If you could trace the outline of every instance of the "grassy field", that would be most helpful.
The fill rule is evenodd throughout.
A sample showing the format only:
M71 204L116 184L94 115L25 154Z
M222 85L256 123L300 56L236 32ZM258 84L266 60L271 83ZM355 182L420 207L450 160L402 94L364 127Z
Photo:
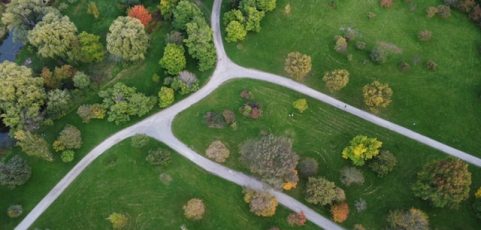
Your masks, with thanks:
M105 219L112 212L126 213L130 219L128 229L179 229L184 223L188 229L267 229L273 226L280 226L283 230L287 228L286 217L290 212L280 206L274 218L265 218L257 217L249 212L248 206L242 199L242 189L238 186L207 173L176 153L172 153L172 161L170 165L160 168L149 165L145 160L148 150L160 148L166 150L165 146L153 140L148 146L140 149L131 148L129 139L115 146L96 160L37 221L33 227L56 229L63 229L66 225L70 229L109 229L110 223ZM188 221L183 215L182 206L190 199L195 197L203 199L206 205L206 214L203 220L196 222ZM163 182L158 178L161 173L166 173L172 177L172 181L168 183ZM309 224L302 229L318 229Z
M51 144L66 124L71 124L82 130L83 144L81 149L76 152L76 158L74 162L67 164L62 163L57 154L55 162L51 163L32 157L25 156L32 168L32 176L27 183L13 190L0 187L0 211L4 214L0 214L0 229L12 229L23 218L9 219L4 212L10 204L23 204L25 214L29 212L40 200L86 153L113 133L142 119L135 117L130 122L117 126L105 120L101 121L95 120L88 124L83 124L76 113L77 106L81 104L95 103L102 102L97 95L97 91L110 86L117 82L123 82L130 86L135 86L139 91L149 95L156 96L165 76L158 62L162 55L165 44L165 35L173 28L166 22L160 21L152 30L150 47L144 61L135 63L117 63L110 61L108 57L100 64L78 67L95 78L101 79L99 86L80 92L74 96L74 105L71 112L61 119L56 121L53 126L42 128L41 132ZM125 15L126 9L119 5L100 0L95 0L102 16L97 20L86 14L88 3L93 1L79 0L63 13L69 16L76 25L79 31L84 31L101 35L103 42L112 21L119 16ZM33 59L32 67L38 73L44 65L51 67L62 64L53 60L43 59L36 57L32 49L27 47L18 55L18 62L22 63L30 55ZM203 85L211 74L208 72L201 73L195 70L196 64L190 59L188 69L196 73ZM206 17L210 17L210 11L212 0L204 1L203 9ZM152 82L151 77L156 72L161 78L160 83ZM147 5L151 10L155 9L158 2L151 1ZM19 148L15 148L10 152L22 154ZM160 109L156 106L150 114L156 113Z
M357 223L361 223L368 229L380 229L386 224L384 220L389 210L394 209L420 208L428 213L433 229L476 229L481 222L474 217L471 210L471 200L463 202L459 210L439 209L430 207L428 203L414 197L410 188L416 178L416 174L425 163L431 160L445 158L446 155L399 135L366 122L358 118L308 98L310 108L302 114L294 111L291 104L294 100L304 97L300 94L266 83L248 80L238 80L224 85L207 98L180 114L174 122L174 133L184 142L202 155L213 140L221 140L231 149L231 155L225 165L238 170L248 171L239 161L239 145L248 139L259 137L261 132L268 132L278 135L283 135L293 138L293 149L302 157L313 157L318 161L321 175L334 182L345 190L351 210L350 218L344 223L344 227L351 227ZM339 170L344 166L352 165L350 162L341 158L342 150L354 136L360 134L376 137L383 142L383 148L392 151L398 158L398 165L392 173L383 178L379 178L366 167L362 168L366 179L364 185L348 187L342 185L339 180ZM242 116L236 111L238 128L209 129L203 120L204 113L211 111L221 112L225 109L237 111L243 102L239 95L243 89L249 89L254 94L255 100L263 106L263 117L259 120L251 120ZM471 165L470 170L473 174L473 188L480 186L481 170ZM303 192L305 181L301 180L300 186L294 190L287 193L303 202ZM367 200L367 210L359 213L354 209L354 202L360 198ZM330 216L327 209L310 205L324 215ZM293 113L294 117L289 117L289 113Z
M381 9L377 0L354 0L332 1L304 0L300 1L286 0L277 0L277 10L268 14L262 22L262 31L256 34L251 32L245 41L239 44L226 44L227 53L236 63L278 74L286 75L283 69L284 60L289 52L298 51L312 56L312 71L304 83L322 92L329 93L321 79L325 71L341 68L347 69L351 73L350 82L346 88L333 96L359 108L364 108L362 97L362 86L375 80L390 84L394 91L393 102L388 109L381 112L380 116L477 156L481 156L481 77L479 69L481 65L481 57L478 51L481 40L481 30L463 14L455 11L449 19L443 19L436 17L430 19L425 16L426 7L441 4L441 0L412 1L412 5L404 1L395 1L392 9ZM360 33L357 40L368 43L365 51L356 50L355 43L350 43L348 51L352 56L352 62L344 55L337 53L334 49L336 35L341 35L340 28L354 28ZM402 54L393 57L386 64L378 65L369 61L369 50L379 41L393 43L402 49ZM417 38L418 32L425 29L432 30L433 38L428 42L420 42ZM439 64L437 72L426 71L425 64L430 58ZM402 60L411 64L411 71L401 72L397 66ZM284 8L289 3L291 7L290 15L285 14ZM376 18L368 19L368 12L376 13ZM337 2L337 8L329 7L329 2ZM224 1L224 10L226 10L228 1Z

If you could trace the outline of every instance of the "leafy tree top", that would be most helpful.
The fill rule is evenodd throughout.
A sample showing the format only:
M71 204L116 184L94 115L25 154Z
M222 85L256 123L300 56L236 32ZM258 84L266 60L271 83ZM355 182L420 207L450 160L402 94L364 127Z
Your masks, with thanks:
M107 49L109 52L126 60L132 61L143 60L148 47L149 38L141 22L137 19L130 17L125 17L121 16L114 20L109 29L109 33L107 35Z
M375 138L371 138L362 135L358 135L350 141L350 145L345 148L342 152L342 156L344 159L348 159L352 160L353 164L357 166L361 166L365 164L365 161L371 159L379 154L379 150L382 146L382 142L379 141Z

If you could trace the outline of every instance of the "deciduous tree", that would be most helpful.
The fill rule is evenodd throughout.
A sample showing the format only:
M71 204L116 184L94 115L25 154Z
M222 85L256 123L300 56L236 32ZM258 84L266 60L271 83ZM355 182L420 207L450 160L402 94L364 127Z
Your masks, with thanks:
M109 33L107 35L107 50L112 54L122 58L125 60L132 61L143 60L148 47L149 39L147 34L144 29L144 27L140 21L131 17L125 17L121 16L114 20L109 29Z
M58 152L66 150L77 149L78 149L82 146L82 142L81 131L77 128L74 126L70 125L66 125L62 131L60 133L58 137L53 143L53 149Z
M307 219L303 212L302 211L298 213L292 213L288 215L287 220L288 224L291 226L297 227L304 226L307 221Z
M77 113L84 123L89 123L91 119L102 119L105 117L106 109L100 104L92 104L90 105L82 105L78 107Z
M471 174L468 169L468 164L458 159L450 159L439 160L426 164L423 168L417 175L417 180L412 188L415 195L421 199L430 201L433 206L443 208L443 207L456 208L463 201L469 197L470 186L472 181L471 178Z
M213 141L208 147L206 151L206 156L211 159L219 163L224 163L228 157L229 157L230 153L229 149L225 146L226 145L219 140L215 140L217 141Z
M263 11L268 12L273 11L276 7L276 1L278 0L256 0L256 2L257 8Z
M299 52L290 52L285 60L284 70L292 77L292 78L298 81L302 81L306 75L310 72L312 67L311 58L310 56L303 54Z
M422 211L418 209L412 208L408 210L394 210L390 212L387 218L388 225L389 229L410 230L426 230L430 229L429 226L429 220L427 215Z
M105 218L112 224L112 228L115 229L122 229L126 227L128 223L128 217L124 214L113 212L115 213L110 214L108 218Z
M332 182L322 177L317 178L309 177L306 187L305 194L305 198L307 202L321 206L331 204L337 199L338 193L336 185Z
M48 94L48 99L47 106L46 110L49 117L53 119L57 119L65 115L68 111L71 105L72 99L70 94L67 90L63 90L55 89L56 90L49 91Z
M343 69L338 69L324 73L323 80L325 82L326 86L330 92L333 92L338 91L345 87L348 84L349 80L349 73L347 70Z
M100 41L100 36L93 34L88 33L84 31L78 35L78 39L75 43L71 55L71 59L86 63L100 62L104 59L105 55L105 49L104 45Z
M138 19L144 26L145 27L151 22L152 18L152 16L148 10L142 5L136 5L134 6L128 10L128 16L131 17Z
M247 34L247 30L245 28L243 24L237 21L232 21L227 25L226 29L227 37L226 35L226 40L229 42L234 42L243 41L245 38Z
M386 108L392 101L391 99L393 94L393 90L390 88L388 84L385 84L378 81L375 81L369 84L368 84L363 87L363 92L364 102L372 112L377 112L382 108Z
M34 156L49 161L53 161L53 156L49 149L49 145L45 139L39 136L28 131L19 130L15 132L14 136L17 142L17 146L21 148L23 152L30 156Z
M160 108L165 108L172 104L174 102L175 98L174 91L172 88L166 87L161 87L161 88L158 95L159 97L159 104Z
M24 184L28 181L31 175L31 168L28 164L27 161L18 155L12 156L12 158L5 162L0 162L0 185L5 186L11 189Z
M379 150L382 146L382 142L379 141L375 138L371 138L362 135L358 135L350 141L350 145L345 148L342 152L342 157L345 159L350 159L355 166L360 166L364 165L366 161L371 159L379 154Z
M331 206L331 212L332 218L335 222L340 223L342 223L347 220L347 219L349 215L349 207L347 203L345 202L341 202L343 203L337 203Z
M309 157L301 160L298 165L299 172L301 176L306 178L308 177L312 177L317 175L319 166L318 167L318 162L313 158L309 158Z
M184 54L185 52L183 46L170 43L165 46L163 57L160 60L159 64L165 69L168 74L172 75L176 75L180 73L181 71L185 69L186 63L186 59Z
M392 171L395 167L397 163L397 160L395 156L390 151L384 150L374 158L374 159L368 163L369 168L379 176L382 177L386 175Z
M28 39L29 43L36 47L40 56L47 58L66 57L68 53L72 50L74 42L77 40L77 29L74 23L70 21L69 17L60 15L53 13L49 13L43 17L43 18L28 34Z
M257 191L250 189L244 189L244 202L249 203L250 211L255 214L259 216L266 217L274 216L278 203L276 198L270 194L266 192Z
M193 21L187 23L186 27L187 37L184 41L188 49L188 53L195 59L198 61L198 67L200 71L205 71L210 69L214 67L217 58L214 45L212 39L212 33L211 29L208 25L203 17L196 17Z
M199 7L193 2L188 0L180 0L173 11L173 13L174 19L172 23L175 29L186 30L186 24L194 20L194 18L199 17L203 18L203 14Z
M301 113L302 113L306 110L308 109L308 103L306 99L304 98L300 99L299 99L293 102L293 107Z
M159 7L161 14L162 15L164 19L170 20L172 17L173 11L178 3L180 1L178 0L160 0L160 4Z
M73 78L73 82L75 87L81 89L87 88L90 84L91 82L90 77L83 72L79 71L77 71L74 76Z
M184 214L185 217L191 220L198 220L202 219L205 213L205 206L204 202L200 199L196 198L192 198L194 199L191 199L183 206Z

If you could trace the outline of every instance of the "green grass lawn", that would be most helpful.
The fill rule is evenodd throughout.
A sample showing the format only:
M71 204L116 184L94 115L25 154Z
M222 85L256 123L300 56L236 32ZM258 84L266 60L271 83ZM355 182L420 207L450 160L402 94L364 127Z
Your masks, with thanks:
M172 153L172 163L166 167L155 167L148 164L145 160L148 150L160 148L167 150L165 146L153 140L147 147L140 149L131 148L130 139L115 146L102 155L79 176L76 180L38 220L32 227L56 229L64 229L67 225L69 229L110 229L110 223L105 219L111 212L118 212L127 214L130 220L127 229L179 229L184 223L188 229L267 229L273 226L278 226L283 229L287 229L286 217L290 212L280 206L274 218L260 218L249 212L248 205L242 200L242 188L208 173L203 170L176 153ZM182 206L190 199L195 197L204 200L206 207L206 214L203 220L196 222L189 221L183 215ZM161 173L166 173L172 177L172 181L168 183L163 182L158 178ZM302 229L318 229L312 225L308 224Z
M81 104L100 103L101 99L97 95L98 90L111 86L116 82L123 82L130 86L135 86L139 91L149 95L156 96L162 84L162 80L165 76L158 62L162 56L165 43L165 35L172 29L168 22L160 21L153 29L151 36L151 43L145 60L137 63L115 63L109 60L108 55L103 63L77 67L95 78L98 77L102 79L99 85L90 89L80 92L74 96L74 105L72 111L60 120L56 120L54 125L49 127L42 127L41 132L51 144L56 138L58 134L66 124L71 124L82 130L83 145L81 149L76 152L76 158L74 162L67 164L62 163L57 154L55 162L51 163L32 157L25 156L32 168L32 176L26 184L11 190L0 186L0 229L13 229L23 216L17 219L9 219L6 215L6 210L9 205L16 203L23 205L25 214L29 212L68 171L86 154L93 148L113 133L142 119L134 116L130 122L118 126L105 120L101 121L95 120L88 124L83 124L76 113L77 106ZM69 16L76 25L79 31L84 31L101 35L102 40L105 44L105 37L112 21L119 16L125 15L125 8L107 1L95 0L102 16L97 20L87 13L87 3L93 1L79 0L63 13ZM35 51L27 47L18 55L18 62L22 63L30 55L33 59L32 67L38 74L45 65L52 67L63 63L52 60L42 59L35 56ZM210 75L209 71L202 73L196 71L196 63L189 59L188 69L196 74L203 85ZM210 17L212 0L204 1L203 9L206 17ZM160 83L152 82L152 76L156 72L161 78ZM159 1L152 1L147 4L150 10L154 10ZM15 148L10 152L22 154L19 148ZM152 114L160 110L157 106L148 114ZM176 95L177 99L182 99L181 95Z
M441 4L441 0L412 1L413 5L400 1L395 1L392 9L381 9L377 0L348 0L338 1L336 10L328 5L330 1L306 0L299 1L289 0L277 0L277 10L268 14L262 22L262 31L256 34L251 32L243 43L238 44L226 43L227 52L231 59L239 64L286 76L283 68L284 60L289 52L297 51L310 55L312 59L312 71L304 83L322 92L329 93L321 79L325 71L341 68L347 69L351 74L350 81L347 87L333 96L359 108L364 108L362 97L362 86L375 80L387 83L394 89L393 103L378 115L401 125L475 155L481 156L481 75L479 69L481 57L477 50L481 42L481 33L479 28L464 15L454 10L449 20L436 17L430 19L425 16L426 7ZM334 37L341 34L340 28L352 27L361 33L358 40L368 43L365 51L356 50L355 43L349 43L349 52L352 56L352 62L345 56L334 51ZM396 45L402 49L402 54L391 58L385 65L376 65L369 61L369 51L377 41L386 41ZM418 42L417 33L425 28L432 31L433 39L428 42ZM429 58L439 64L438 70L434 72L426 70L425 63ZM403 60L411 64L411 71L401 72L397 66ZM291 14L286 16L283 9L288 3L291 7ZM367 15L370 11L378 15L373 19L369 20ZM224 11L230 1L224 1Z
M386 224L384 220L389 210L394 209L420 208L428 213L433 229L476 229L481 222L474 217L471 210L471 200L465 201L458 210L431 208L428 203L414 197L411 191L411 185L415 182L416 174L426 162L431 160L445 158L444 154L394 133L376 126L358 118L312 99L308 99L310 108L302 114L295 112L291 105L294 100L304 97L300 94L274 85L252 80L238 80L226 84L202 101L180 114L174 121L174 133L184 142L202 155L213 140L221 140L231 149L231 155L226 163L227 167L248 172L247 168L239 162L239 145L248 139L259 137L262 132L268 132L278 135L283 135L293 138L293 149L302 157L313 157L319 162L320 174L345 189L351 213L344 226L350 228L357 223L361 223L368 229L380 229ZM350 162L341 158L342 149L346 146L353 137L360 134L376 137L383 142L383 148L391 151L397 156L398 165L392 173L383 178L379 178L366 167L361 168L365 176L365 185L346 187L339 182L339 170L344 166L350 166ZM236 112L238 128L209 129L203 120L204 113L211 111L221 112L225 109L237 110L244 103L238 94L244 89L250 89L256 99L263 107L263 117L259 120L252 120L241 116L239 112ZM473 174L473 183L472 190L480 186L481 170L471 165L470 170ZM301 180L300 185L295 190L287 192L300 201L304 201L302 191L305 186L305 180ZM361 213L357 212L354 207L354 202L360 198L367 200L367 210ZM326 216L330 216L328 209L309 205ZM294 117L290 118L289 113L294 113Z

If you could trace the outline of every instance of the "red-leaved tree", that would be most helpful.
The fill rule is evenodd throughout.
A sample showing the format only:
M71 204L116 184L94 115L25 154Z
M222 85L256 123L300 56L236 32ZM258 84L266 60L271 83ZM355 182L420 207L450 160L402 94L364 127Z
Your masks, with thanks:
M144 26L145 27L149 24L152 19L152 16L148 10L142 5L135 5L135 6L129 9L128 12L128 16L139 19Z

